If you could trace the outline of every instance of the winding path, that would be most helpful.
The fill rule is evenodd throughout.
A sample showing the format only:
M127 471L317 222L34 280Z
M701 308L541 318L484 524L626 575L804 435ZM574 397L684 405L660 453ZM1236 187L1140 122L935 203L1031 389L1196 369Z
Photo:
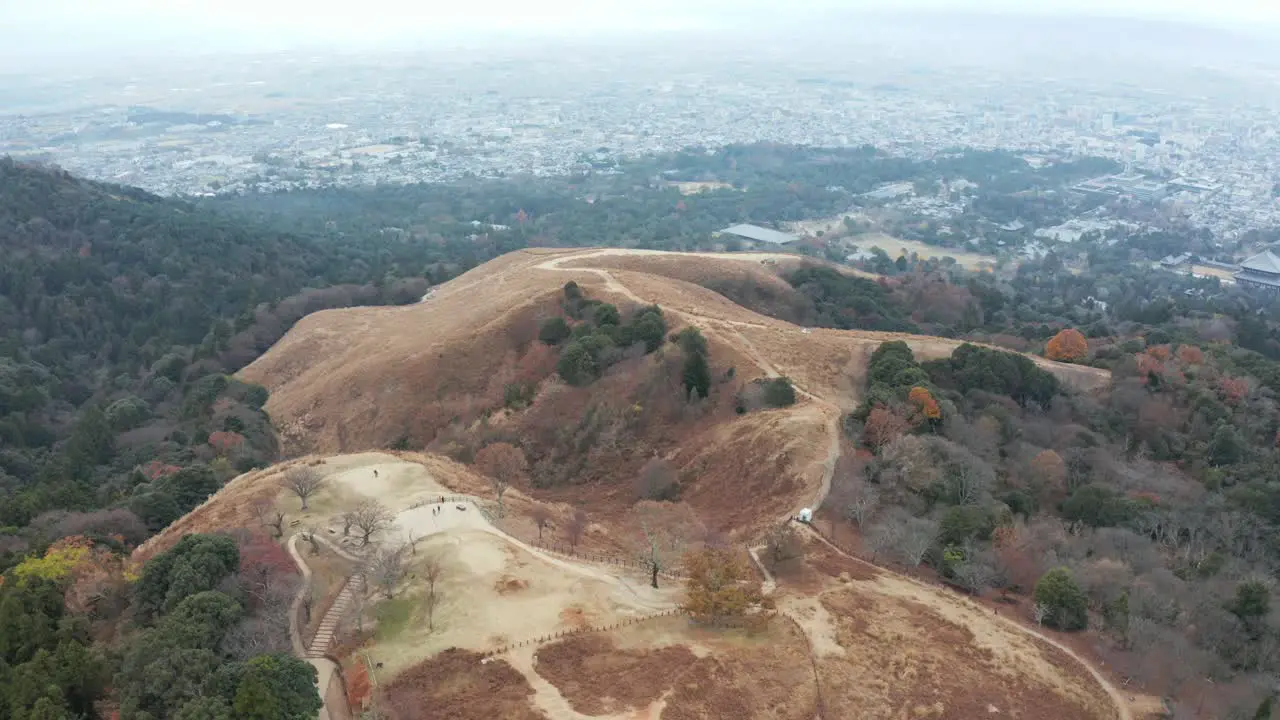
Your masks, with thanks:
M561 263L611 255L680 254L715 257L717 254L673 253L613 248L580 253L557 255L534 266L537 269L566 272L590 272L603 278L607 289L645 306L651 302L639 296L617 280L607 269L584 267L563 268ZM999 621L1011 628L1053 646L1083 666L1106 693L1115 707L1118 720L1135 720L1125 695L1087 660L1063 643L1008 618L999 615ZM841 412L839 406L796 385L797 392L830 410L835 410L828 426L830 441L819 490L809 507L819 509L830 492L832 478L841 453L839 426ZM916 579L876 565L849 554L837 547L810 527L805 527L808 532L837 552L857 562L931 590L937 589ZM741 332L733 328L732 333L741 342L739 346L768 377L778 377L779 373ZM673 313L682 316L701 328L730 327L738 323L703 316L686 311L672 309ZM778 585L758 557L758 552L764 545L749 547L749 554L765 578L762 589L769 595ZM766 257L794 257L752 253L719 255L736 260L762 259ZM794 517L792 513L780 520L788 522Z
M303 583L291 604L289 631L294 654L310 663L317 670L317 686L323 705L318 714L318 720L330 720L331 716L328 697L328 687L338 670L337 664L325 657L313 656L303 642L298 622L298 615L306 596L311 590L312 572L297 548L297 542L303 533L296 533L288 539L287 546L289 554L303 576ZM349 705L344 713L337 713L344 717L351 717ZM343 697L346 703L344 688Z

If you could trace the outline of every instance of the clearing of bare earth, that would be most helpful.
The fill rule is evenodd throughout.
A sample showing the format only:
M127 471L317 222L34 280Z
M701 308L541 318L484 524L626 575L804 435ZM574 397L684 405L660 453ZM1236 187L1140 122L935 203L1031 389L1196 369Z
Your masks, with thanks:
M504 648L510 644L536 640L589 625L608 625L669 610L678 602L679 587L650 588L640 574L625 576L536 554L490 531L454 527L428 536L409 560L411 575L423 574L415 559L435 556L442 565L438 604L431 613L421 583L410 582L408 587L388 602L396 604L393 619L386 611L382 615L394 623L378 627L376 642L369 648L369 657L390 676L448 648L455 647L481 652Z

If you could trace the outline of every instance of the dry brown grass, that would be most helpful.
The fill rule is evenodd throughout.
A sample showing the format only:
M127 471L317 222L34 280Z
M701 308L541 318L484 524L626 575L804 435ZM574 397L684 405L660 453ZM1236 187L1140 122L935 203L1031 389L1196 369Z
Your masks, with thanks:
M234 478L210 499L170 525L134 550L131 559L137 563L143 563L174 545L187 534L244 528L259 528L259 524L252 511L253 503L263 499L275 499L283 495L278 483L286 470L296 464L309 462L311 458L300 458L263 469L251 471Z
M325 311L306 317L269 352L241 372L245 379L266 385L272 392L267 408L280 429L285 450L292 455L312 451L332 453L383 447L406 435L426 441L450 421L477 417L495 402L495 378L533 341L539 321L555 312L560 288L572 278L594 296L627 305L634 298L674 311L674 321L696 323L742 354L757 355L818 393L848 402L855 393L849 378L865 356L866 346L891 339L907 340L927 358L945 354L959 345L959 341L888 333L804 329L748 310L701 286L718 272L730 280L744 273L765 284L781 282L755 260L721 256L678 256L617 250L595 251L526 250L503 256L440 286L426 303L401 308L365 308ZM1036 361L1074 384L1092 387L1108 381L1106 371ZM627 266L608 273L599 268ZM768 258L767 253L739 256Z
M667 311L670 326L697 325L707 334L717 372L735 368L737 383L775 372L791 376L802 389L821 398L782 411L738 417L718 410L690 418L648 422L620 447L596 445L573 461L572 487L533 494L539 498L565 502L589 500L593 510L606 516L623 510L635 499L628 493L634 472L655 452L672 458L688 479L688 498L712 526L754 535L783 508L804 506L817 491L825 455L824 432L838 412L856 406L868 355L879 342L903 339L924 359L948 355L959 341L901 334L802 328L746 309L701 285L746 279L786 294L776 269L811 260L770 253L716 254L669 254L650 251L530 249L505 255L440 286L426 303L403 308L362 308L321 312L306 318L241 375L272 390L267 409L279 428L286 454L347 452L386 447L405 436L423 447L446 429L475 441L481 433L516 436L528 451L536 422L548 428L577 422L591 405L627 399L658 360L616 366L610 375L586 389L561 392L556 418L532 418L543 398L529 412L492 414L483 426L479 419L501 406L501 388L539 347L535 337L540 320L557 312L562 285L573 279L592 296L620 304L657 303ZM1074 385L1091 389L1109 381L1106 371L1034 360ZM627 408L612 408L620 428ZM568 468L563 457L550 467Z
M417 720L428 717L455 720L545 720L545 715L535 710L530 702L533 690L521 674L500 658L481 663L482 656L477 653L456 649L449 649L403 672L383 688L381 707L385 707L394 720Z
M723 637L703 640L712 652L700 659L679 677L667 700L661 716L662 720L720 720L724 718L768 718L772 720L810 720L817 716L818 698L806 641L799 629L789 622L775 620L761 636L744 637L737 633L728 633ZM824 717L858 717L824 713Z
M997 717L1098 720L1116 717L1110 698L1081 665L1060 650L1017 629L985 607L948 591L910 581L835 552L814 540L806 548L804 568L795 582L785 580L779 606L801 622L812 643L828 717L870 718L956 718Z
M672 681L699 660L685 645L669 646L652 649L627 649L616 647L611 637L604 633L586 633L539 648L536 655L536 672L555 686L577 712L590 715L614 714L624 710L643 708L658 700L672 685Z

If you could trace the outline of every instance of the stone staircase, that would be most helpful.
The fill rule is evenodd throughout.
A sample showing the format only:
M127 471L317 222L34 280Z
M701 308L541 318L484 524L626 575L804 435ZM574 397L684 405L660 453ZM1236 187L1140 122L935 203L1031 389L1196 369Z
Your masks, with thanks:
M332 605L325 613L318 628L307 649L307 658L321 658L331 648L339 622L353 603L355 594L361 591L361 586L364 581L362 574L356 573L349 578Z

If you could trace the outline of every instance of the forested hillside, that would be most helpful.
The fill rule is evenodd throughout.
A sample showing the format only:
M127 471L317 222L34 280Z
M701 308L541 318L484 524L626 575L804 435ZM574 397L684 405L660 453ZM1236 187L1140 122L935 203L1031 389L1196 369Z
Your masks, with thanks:
M19 530L49 510L87 512L114 506L131 510L153 532L179 516L236 473L275 458L276 447L264 412L265 390L226 377L265 350L305 313L328 307L417 301L428 287L427 277L442 279L460 270L454 247L381 237L375 242L344 241L279 231L131 189L81 181L57 170L29 167L4 159L0 161L0 405L0 552L21 551L40 537ZM57 525L60 517L45 517L40 525Z

